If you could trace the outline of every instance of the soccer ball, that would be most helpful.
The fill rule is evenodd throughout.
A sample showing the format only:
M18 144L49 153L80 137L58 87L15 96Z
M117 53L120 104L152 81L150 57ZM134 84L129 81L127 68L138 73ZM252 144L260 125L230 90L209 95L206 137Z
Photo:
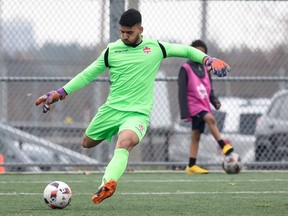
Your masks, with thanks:
M43 197L44 195L44 201L50 208L55 209L63 209L69 205L71 201L72 192L69 186L65 183L61 181L54 181L50 183L49 183L44 190Z
M227 156L224 157L224 159L222 163L222 167L227 174L236 174L240 173L241 169L242 169L242 165L240 156L236 153L233 152Z

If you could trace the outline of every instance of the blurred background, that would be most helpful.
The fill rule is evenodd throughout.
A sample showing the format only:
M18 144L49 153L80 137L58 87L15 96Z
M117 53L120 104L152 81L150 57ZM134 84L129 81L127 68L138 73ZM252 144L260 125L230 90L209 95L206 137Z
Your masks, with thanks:
M118 19L127 8L135 8L141 10L144 30L143 35L167 42L190 44L193 40L202 39L208 46L208 54L226 61L232 68L232 72L225 78L213 78L213 87L222 104L220 111L213 111L224 139L230 142L241 157L245 169L288 169L288 95L287 91L288 71L288 1L283 0L265 1L164 0L80 0L0 0L0 163L0 172L33 171L33 172L56 171L102 170L111 159L117 136L110 143L104 142L96 148L86 150L81 147L83 133L99 107L104 103L109 92L109 75L108 70L87 87L71 95L65 100L52 107L51 111L44 115L41 108L35 106L35 99L48 91L61 87L95 60L110 41L119 39ZM144 140L132 151L128 166L130 170L145 169L181 169L188 163L191 127L180 120L179 116L177 76L180 68L186 59L170 58L163 60L155 85L155 95L150 127ZM221 169L222 156L213 138L207 130L201 137L201 144L197 163L209 169Z

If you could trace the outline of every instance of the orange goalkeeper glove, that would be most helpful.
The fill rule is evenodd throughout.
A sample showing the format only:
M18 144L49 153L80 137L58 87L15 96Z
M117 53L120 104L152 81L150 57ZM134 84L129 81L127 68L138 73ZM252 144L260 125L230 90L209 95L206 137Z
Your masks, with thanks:
M45 94L38 98L35 102L36 106L42 104L43 108L43 113L47 113L50 109L50 105L58 101L59 100L64 100L67 94L64 88L60 88L56 91L51 91Z
M205 66L211 67L212 70L215 75L219 77L223 77L227 75L227 73L231 71L231 67L225 62L216 58L211 57L207 56L206 58L205 56L204 62Z

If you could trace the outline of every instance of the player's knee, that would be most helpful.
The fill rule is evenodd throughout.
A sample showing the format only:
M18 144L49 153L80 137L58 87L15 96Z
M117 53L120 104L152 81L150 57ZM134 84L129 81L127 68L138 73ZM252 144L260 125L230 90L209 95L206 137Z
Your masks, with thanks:
M213 118L209 120L208 124L215 125L216 123L215 119Z
M139 141L138 136L130 136L126 137L120 136L117 142L116 147L119 148L124 148L128 150L130 152L134 147L135 146L137 145Z
M83 139L82 143L82 147L85 148L89 148L89 146L87 142Z
M214 119L213 115L207 115L206 117L205 115L205 120L207 124L216 124L215 117Z
M84 138L82 142L82 147L85 148L89 148L90 145L88 143Z
M101 141L97 141L93 140L85 135L84 135L82 143L82 147L85 148L91 148L99 144Z

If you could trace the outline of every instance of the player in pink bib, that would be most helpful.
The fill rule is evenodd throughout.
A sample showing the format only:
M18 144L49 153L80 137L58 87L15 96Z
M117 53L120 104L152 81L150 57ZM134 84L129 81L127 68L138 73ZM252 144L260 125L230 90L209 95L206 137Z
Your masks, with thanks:
M230 154L233 150L232 144L225 143L221 136L214 117L211 111L210 103L214 106L217 111L220 108L221 104L217 97L214 94L211 77L209 71L210 68L196 62L190 60L183 65L180 70L178 79L179 91L178 93L180 109L181 119L192 122L192 140L190 146L190 154L189 163L186 167L186 174L208 174L207 170L200 167L196 164L200 138L205 128L205 124L207 124L210 131L221 148L224 155ZM197 40L192 42L191 46L196 48L207 54L207 46L202 40Z

